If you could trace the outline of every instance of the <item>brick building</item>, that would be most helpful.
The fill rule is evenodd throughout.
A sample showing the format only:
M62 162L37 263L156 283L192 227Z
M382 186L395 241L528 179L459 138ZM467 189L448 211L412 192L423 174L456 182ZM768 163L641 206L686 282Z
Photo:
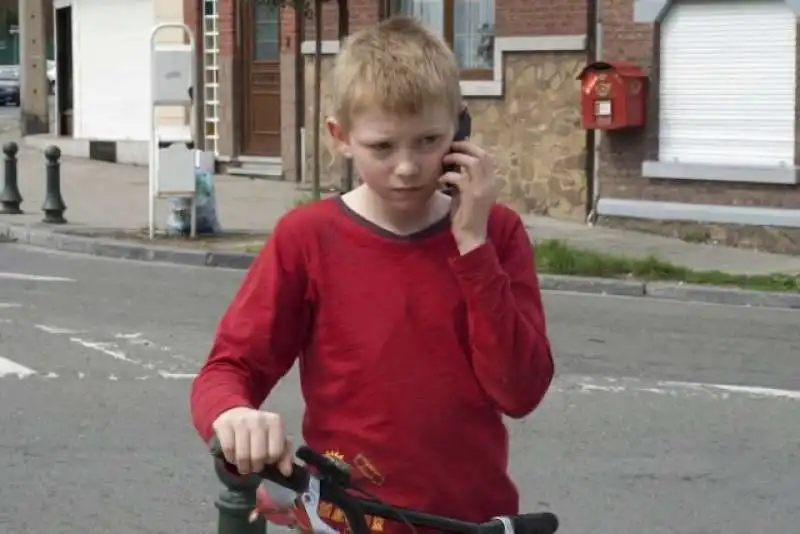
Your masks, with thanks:
M406 12L422 17L450 41L463 65L462 89L473 116L474 140L495 152L504 183L503 200L519 208L571 220L597 219L602 223L782 250L800 250L800 192L797 169L800 158L798 130L797 52L798 0L749 0L702 2L643 0L350 0L350 30L376 22L382 12ZM248 0L206 0L200 9L194 1L184 0L187 22L204 34L205 52L200 53L206 84L204 91L207 146L232 173L280 175L289 180L308 179L314 156L311 143L314 39L312 21L307 22L304 38L298 38L293 10L285 9L280 13ZM580 124L580 71L594 60L633 62L649 76L646 125L642 128L599 133L587 132ZM337 48L337 6L335 0L324 6L322 73L327 73ZM343 168L324 137L320 155L323 183L338 185ZM301 152L301 176L296 166L298 146ZM303 131L304 144L296 142L299 129ZM323 77L323 116L326 82Z

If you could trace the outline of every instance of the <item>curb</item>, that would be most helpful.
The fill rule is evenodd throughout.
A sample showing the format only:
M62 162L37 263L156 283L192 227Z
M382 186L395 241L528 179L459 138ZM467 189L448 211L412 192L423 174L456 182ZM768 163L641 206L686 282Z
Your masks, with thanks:
M71 234L69 232L9 224L0 220L0 242L10 242L65 252L83 254L107 258L168 263L180 265L230 268L243 270L248 268L254 257L252 254L195 250L122 242L118 240L80 236Z
M0 243L15 243L67 252L108 258L167 263L189 266L217 267L241 270L247 269L254 258L255 254L191 250L122 242L114 240L73 235L68 232L19 226L0 221ZM654 298L664 300L785 309L800 310L800 294L760 291L726 287L694 285L666 282L646 282L574 276L539 274L540 286L543 291L566 292L615 296Z

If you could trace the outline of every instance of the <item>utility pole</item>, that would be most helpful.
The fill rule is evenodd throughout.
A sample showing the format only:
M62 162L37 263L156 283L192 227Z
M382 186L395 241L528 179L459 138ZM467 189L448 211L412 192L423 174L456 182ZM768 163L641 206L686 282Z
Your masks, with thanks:
M30 135L48 133L50 124L49 115L49 84L47 80L46 41L46 17L45 0L19 0L20 52L21 101L20 127L22 135Z

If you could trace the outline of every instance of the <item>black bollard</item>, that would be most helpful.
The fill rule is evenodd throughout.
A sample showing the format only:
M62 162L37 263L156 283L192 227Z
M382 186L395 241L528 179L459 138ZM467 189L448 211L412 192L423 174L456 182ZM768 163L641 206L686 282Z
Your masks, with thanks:
M0 195L0 214L19 214L23 213L20 206L23 200L18 188L17 171L17 156L19 148L16 142L8 142L3 146L4 160L4 187Z
M66 209L66 206L61 194L60 181L60 161L61 153L60 149L56 146L51 145L45 149L46 165L46 197L42 207L45 216L43 222L49 224L64 224L67 222L63 215Z
M248 477L237 477L232 475L223 467L221 462L215 460L215 470L217 475L226 488L219 496L215 504L219 512L218 527L217 534L266 534L267 530L266 523L262 517L258 517L254 522L250 523L250 516L256 505L256 490L261 480L254 476Z

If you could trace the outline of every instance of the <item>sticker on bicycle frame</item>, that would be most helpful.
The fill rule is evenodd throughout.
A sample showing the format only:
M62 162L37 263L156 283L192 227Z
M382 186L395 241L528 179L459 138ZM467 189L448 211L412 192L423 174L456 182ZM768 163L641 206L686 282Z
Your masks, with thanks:
M353 460L353 464L358 470L361 476L377 486L384 484L384 477L364 454L358 453ZM321 501L318 507L318 514L321 519L329 521L344 526L344 532L348 532L349 530L346 524L346 519L342 510L325 501ZM385 527L385 522L384 518L367 515L365 515L366 522L371 532L378 533L383 532ZM340 451L331 449L325 451L323 455L334 461L346 463L346 458Z

